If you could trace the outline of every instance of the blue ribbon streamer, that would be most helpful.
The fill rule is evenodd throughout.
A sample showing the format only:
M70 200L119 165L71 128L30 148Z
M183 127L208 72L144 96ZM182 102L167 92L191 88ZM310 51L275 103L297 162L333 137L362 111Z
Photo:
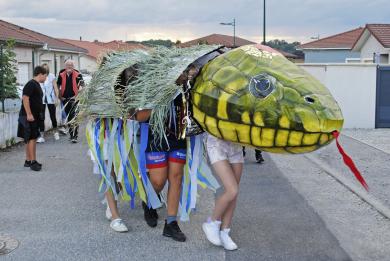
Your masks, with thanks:
M139 166L142 177L143 182L148 196L148 204L149 208L150 206L154 209L161 207L161 203L157 196L157 194L148 179L146 172L146 157L145 153L147 146L148 140L149 124L147 123L141 123L141 142L140 147Z
M97 160L101 169L101 173L104 177L105 179L105 183L109 183L107 185L112 188L111 184L110 179L107 178L106 171L106 167L103 159L101 153L101 149L99 143L99 135L101 122L98 118L95 127L95 133L94 131L95 137L94 137L96 152Z
M130 205L133 210L135 206L134 202L135 194L131 187L128 177L127 167L126 167L128 160L128 159L127 155L124 155L123 150L122 141L121 137L122 125L123 123L121 119L119 120L118 129L118 134L117 138L118 146L121 157L121 162L123 170L125 187L128 194L130 195L131 199Z

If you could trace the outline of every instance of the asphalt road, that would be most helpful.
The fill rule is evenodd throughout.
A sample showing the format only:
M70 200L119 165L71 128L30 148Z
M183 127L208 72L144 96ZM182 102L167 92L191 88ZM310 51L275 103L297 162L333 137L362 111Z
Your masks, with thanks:
M98 178L92 174L92 166L86 154L87 146L84 141L77 144L70 144L66 137L62 136L60 141L56 142L49 136L47 143L38 145L38 159L44 164L43 171L35 173L23 168L24 154L23 147L19 146L0 153L0 232L9 234L20 241L20 246L8 255L0 256L1 260L176 260L314 260L350 260L349 256L340 246L339 242L326 226L322 219L290 183L267 155L265 164L259 165L253 163L253 152L249 153L245 167L236 215L232 229L232 236L239 245L239 250L232 252L226 252L222 249L211 245L207 242L201 230L201 224L211 212L214 196L210 191L200 190L199 204L196 212L188 223L182 223L182 229L188 237L187 243L177 243L162 236L164 209L159 210L161 218L157 228L151 229L145 224L139 202L135 210L129 210L128 205L121 202L120 209L122 217L130 229L129 233L119 234L111 230L104 214L104 207L97 192Z

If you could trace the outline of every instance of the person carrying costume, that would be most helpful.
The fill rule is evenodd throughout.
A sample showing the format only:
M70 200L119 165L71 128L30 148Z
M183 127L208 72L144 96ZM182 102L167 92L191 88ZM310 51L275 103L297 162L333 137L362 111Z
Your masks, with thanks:
M115 195L119 195L122 191L122 185L118 179L118 173L115 172L115 168L113 162L110 166L110 182L114 183L113 186L108 186L106 191L104 192L105 197L104 201L107 205L105 213L106 218L110 221L110 228L117 232L128 232L128 228L120 216L117 204L117 199ZM126 68L118 77L117 82L118 83L114 85L114 89L117 91L123 88L123 87L132 76L133 70L132 68ZM108 164L109 157L108 153L113 153L103 149L104 155L105 164ZM110 125L119 118L112 118L110 119L101 119ZM100 146L107 146L109 142L109 136L105 134L103 144ZM119 130L119 126L117 126L117 130L120 131L119 135L123 137L124 131L122 124ZM100 67L102 67L107 60L107 57L103 57ZM123 98L119 100L123 102Z
M224 192L216 199L214 209L211 217L208 218L207 222L203 223L202 228L208 240L213 244L217 246L222 246L227 250L236 250L237 246L231 238L229 234L233 216L236 207L240 181L242 173L244 160L241 146L232 142L219 139L207 133L206 140L206 147L210 163L215 173L219 178L224 187Z
M148 144L146 151L146 166L149 171L149 178L156 193L159 194L163 189L168 180L167 209L167 217L163 231L163 236L170 237L176 241L183 242L187 239L185 235L181 230L177 221L177 217L181 191L184 165L186 164L186 139L180 139L176 124L177 113L181 113L182 105L182 99L180 94L172 103L174 113L172 114L166 129L166 138L160 142L155 140L152 132L149 130ZM156 227L158 218L157 211L146 204L142 202L144 213L144 217L147 224L151 227Z

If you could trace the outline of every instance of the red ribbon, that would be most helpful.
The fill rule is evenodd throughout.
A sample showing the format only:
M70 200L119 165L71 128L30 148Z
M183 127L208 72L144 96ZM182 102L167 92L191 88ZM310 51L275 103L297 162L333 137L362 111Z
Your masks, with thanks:
M344 163L345 163L354 174L356 178L366 190L367 191L369 190L368 186L366 182L360 172L357 168L352 159L349 155L346 154L346 153L339 143L338 138L340 133L337 131L332 132L332 134L336 140L336 144L339 151L343 158Z

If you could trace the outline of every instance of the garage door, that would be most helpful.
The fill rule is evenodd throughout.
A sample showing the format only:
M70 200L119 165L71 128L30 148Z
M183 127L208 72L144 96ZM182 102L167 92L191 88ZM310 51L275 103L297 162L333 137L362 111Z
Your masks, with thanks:
M17 81L19 84L20 85L25 85L29 80L29 67L30 63L18 63L18 66Z
M390 66L379 66L377 76L377 84L376 117L376 128L390 128Z

